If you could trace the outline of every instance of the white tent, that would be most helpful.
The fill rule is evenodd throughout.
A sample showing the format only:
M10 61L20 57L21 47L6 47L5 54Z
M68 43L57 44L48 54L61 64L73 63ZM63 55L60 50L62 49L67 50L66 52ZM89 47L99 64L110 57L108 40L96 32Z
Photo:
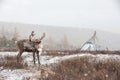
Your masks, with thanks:
M90 42L88 42L80 49L83 50L96 50L95 45Z
M99 44L97 44L96 40L97 42L96 30L93 35L89 40L84 43L80 49L81 50L82 50L86 51L84 50L89 51L101 50L105 50L106 49Z

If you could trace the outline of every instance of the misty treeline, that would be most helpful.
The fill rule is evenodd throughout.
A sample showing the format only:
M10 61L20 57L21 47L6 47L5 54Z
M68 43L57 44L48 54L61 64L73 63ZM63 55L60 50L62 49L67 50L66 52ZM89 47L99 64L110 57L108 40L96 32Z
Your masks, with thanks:
M54 38L51 36L50 36L46 39L44 43L45 45L44 44L45 49L52 50L69 50L74 49L76 48L72 45L71 45L67 36L68 35L64 35L61 37L58 36L59 40L56 40L56 38Z
M0 48L15 48L16 44L15 46L15 42L19 36L18 33L17 29L15 27L13 32L11 31L8 30L10 29L6 30L3 28L5 27L2 27L0 33Z
M8 48L12 49L10 48L16 48L15 40L16 42L19 38L20 37L24 36L22 34L21 36L17 28L15 26L14 30L10 31L8 30L10 29L4 29L4 27L1 27L0 36L0 49ZM66 50L70 49L69 50L74 48L76 47L73 47L70 43L68 37L67 39L67 35L64 35L60 38L61 37L57 37L61 39L58 40L60 41L56 41L56 38L51 37L53 36L47 36L45 39L44 41L43 39L44 49L49 50L64 50L68 49Z

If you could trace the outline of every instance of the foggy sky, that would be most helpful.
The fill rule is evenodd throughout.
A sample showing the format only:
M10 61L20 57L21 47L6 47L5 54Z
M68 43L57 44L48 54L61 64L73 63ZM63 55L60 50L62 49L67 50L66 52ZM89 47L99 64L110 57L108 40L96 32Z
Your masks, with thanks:
M119 5L120 1L118 0L0 0L0 21L15 22L25 23L36 24L59 26L74 27L78 27L93 28L108 31L113 32L120 33L120 7Z

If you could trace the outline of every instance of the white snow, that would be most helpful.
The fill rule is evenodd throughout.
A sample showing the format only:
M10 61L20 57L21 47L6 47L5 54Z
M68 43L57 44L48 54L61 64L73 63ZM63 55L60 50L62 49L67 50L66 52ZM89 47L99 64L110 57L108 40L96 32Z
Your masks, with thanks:
M22 69L13 70L13 71L8 69L4 69L6 70L2 70L0 73L0 76L3 76L5 80L22 80L27 77L30 77L34 74L30 72L30 71Z
M40 59L41 65L52 64L52 63L56 63L63 60L71 58L78 57L86 56L96 58L99 60L103 60L101 61L108 59L115 59L120 60L120 56L119 55L115 55L111 54L112 55L104 54L105 55L101 54L94 55L92 54L86 53L84 54L76 54L72 55L58 56L53 57L51 56L40 56ZM22 59L23 57L24 61L28 63L28 65L33 65L33 58L32 53L25 52L22 54ZM0 57L9 56L15 56L19 53L17 52L0 52ZM36 64L37 62L37 57L36 59Z

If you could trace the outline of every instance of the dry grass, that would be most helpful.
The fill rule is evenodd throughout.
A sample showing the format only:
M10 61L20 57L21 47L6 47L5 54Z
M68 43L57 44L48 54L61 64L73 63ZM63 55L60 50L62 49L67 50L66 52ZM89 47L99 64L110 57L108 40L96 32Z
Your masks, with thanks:
M77 57L79 58L75 58L67 60L61 62L56 66L53 68L53 72L54 71L56 75L50 75L46 78L43 80L120 80L120 62L116 60L108 60L104 62L105 61L95 62L96 61L96 57L93 61L93 62L88 61L92 58L88 57L83 57L81 58Z
M1 57L0 60L0 67L3 67L4 69L8 68L6 69L22 69L28 67L27 63L24 63L23 59L21 57L19 64L17 61L16 56L4 56L6 57Z

